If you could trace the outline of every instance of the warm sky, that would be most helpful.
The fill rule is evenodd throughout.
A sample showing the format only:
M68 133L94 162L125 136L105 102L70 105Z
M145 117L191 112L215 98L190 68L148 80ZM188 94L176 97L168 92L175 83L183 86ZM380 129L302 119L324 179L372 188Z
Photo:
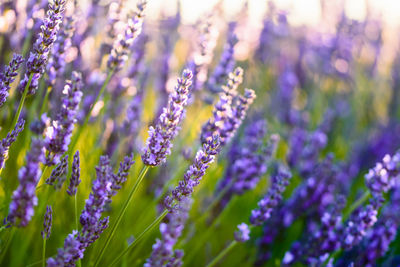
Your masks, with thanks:
M388 25L395 26L400 26L400 0L324 0L327 4L329 1L329 10L331 10L331 6L345 6L346 13L350 18L361 19L365 16L368 4L373 15L381 16ZM316 25L321 20L321 0L277 0L273 1L278 8L288 10L290 15L289 18L291 23L296 24L300 24L304 23ZM204 12L208 10L220 0L181 0L182 4L183 16L184 21L189 22L193 22ZM249 0L249 6L253 21L259 21L266 9L267 0ZM152 14L156 14L160 7L164 10L170 10L174 8L176 0L149 0L149 10L153 10ZM241 7L245 0L223 0L224 4L225 10L232 15Z

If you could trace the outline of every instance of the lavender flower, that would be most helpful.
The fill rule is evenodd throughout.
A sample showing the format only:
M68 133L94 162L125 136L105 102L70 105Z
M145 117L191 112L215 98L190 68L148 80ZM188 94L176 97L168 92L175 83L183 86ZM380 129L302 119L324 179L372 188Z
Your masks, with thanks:
M129 156L125 156L123 162L121 162L117 174L113 175L112 176L111 195L108 197L110 198L116 194L118 190L122 188L122 183L123 185L126 181L131 167L135 162L133 159L133 153Z
M376 196L378 197L373 198L370 203L361 209L357 210L353 215L348 221L344 230L343 243L343 247L348 250L355 246L359 244L366 234L367 230L368 230L376 223L377 219L378 210L381 206L383 202L383 198L380 196Z
M46 165L50 166L58 163L60 156L68 150L68 146L71 138L74 125L77 120L76 118L79 104L81 100L82 94L80 90L81 86L81 75L76 72L72 72L72 81L67 81L63 91L64 95L62 106L60 111L57 115L56 119L51 126L47 128L45 142L48 153L46 157Z
M400 164L400 152L398 152L392 157L389 155L387 155L383 158L382 163L377 163L375 167L368 172L365 176L366 183L373 196L377 196L387 191L393 187L395 183L399 178Z
M79 151L75 151L77 152L74 154L72 166L72 172L70 180L70 183L67 190L68 195L72 196L76 195L77 191L77 189L81 181L80 178L80 162Z
M270 188L265 196L258 204L258 209L252 210L251 214L250 219L251 224L256 225L260 225L264 222L269 219L274 208L278 205L282 198L282 194L286 188L289 183L289 179L291 178L291 174L286 170L280 168L274 178L273 176L272 184Z
M146 260L145 267L172 266L178 267L182 265L183 251L177 250L174 251L173 247L177 242L183 231L188 215L191 206L191 202L190 198L184 198L181 203L178 209L173 210L167 217L168 222L161 223L159 228L161 233L161 239L157 239L155 244L152 247L152 252L150 257Z
M235 64L234 53L234 47L238 40L236 35L234 31L236 27L236 23L233 22L229 24L227 41L224 48L221 58L218 64L210 78L207 85L209 90L214 93L221 92L220 87L233 69Z
M44 224L44 229L41 233L43 239L47 239L50 237L52 224L52 210L51 206L48 205L46 208L46 212L44 217L44 221L43 226Z
M157 166L165 162L166 158L171 152L172 143L171 142L174 137L178 134L179 124L183 116L184 108L187 104L189 89L191 84L192 74L189 70L183 70L182 78L178 79L178 84L176 85L175 90L169 97L168 106L163 111L155 128L150 127L149 132L149 138L147 139L146 146L142 155L142 159L145 165Z
M249 240L250 239L249 234L250 234L250 230L247 224L246 223L242 223L237 226L238 229L239 230L234 233L235 239L236 241L241 242L245 242Z
M20 67L23 61L23 57L22 56L18 54L14 54L12 59L9 64L5 69L3 73L0 73L0 107L4 104L9 94L10 86L15 80L15 79L18 74L18 70Z
M7 134L7 136L0 141L0 168L1 170L4 166L5 160L7 159L10 146L15 142L19 134L24 128L25 121L23 119L19 119L15 127L11 132Z
M64 243L64 248L58 250L57 256L48 260L49 266L73 266L78 259L83 258L83 254L87 247L98 239L100 235L108 226L108 217L101 219L104 208L111 194L112 180L112 172L109 158L103 155L100 159L99 165L96 168L96 180L93 182L92 191L86 201L84 209L81 214L80 221L82 228L78 233L74 232L68 236Z
M129 20L123 35L118 36L118 38L115 42L111 51L110 56L108 60L107 65L110 70L117 71L121 68L128 57L129 48L137 37L141 32L143 23L144 14L144 10L146 6L147 2L146 0L140 0L137 5L137 10L134 15L132 19Z
M199 184L206 171L210 165L214 160L219 151L220 143L220 139L218 135L214 135L213 137L207 140L207 143L203 144L203 147L197 153L193 163L186 172L184 176L183 180L180 181L178 186L173 190L171 196L167 196L164 200L164 205L168 210L173 210L174 206L174 201L180 203L185 197L190 197L193 192L195 187Z
M265 120L256 120L255 122L251 123L246 127L244 136L240 139L242 140L233 144L229 154L230 156L230 162L228 166L224 177L220 182L217 188L217 192L221 192L223 189L228 190L221 202L223 206L229 201L234 194L241 194L255 187L260 179L267 171L267 165L276 148L279 138L277 135L272 135L267 146L263 144L263 139L266 134L266 124Z
M202 89L207 78L208 66L211 63L213 55L213 51L216 45L218 36L218 32L212 23L211 16L206 19L206 21L200 25L200 34L199 39L197 43L197 48L194 52L191 60L188 64L188 68L193 72L193 81L192 90L195 91Z
M60 161L60 163L55 167L51 173L50 177L46 179L45 183L52 186L53 184L55 188L56 189L60 189L62 186L66 178L66 175L68 167L68 155L65 155Z
M62 21L62 14L64 11L66 0L54 0L52 4L49 4L49 9L48 9L46 18L44 19L41 27L41 31L34 45L33 51L31 52L26 65L27 69L24 79L20 82L20 90L22 94L25 88L28 84L29 78L32 74L32 80L28 89L28 94L32 95L35 93L38 87L38 83L41 76L44 73L48 58L52 47L57 38L58 31L60 26L59 26Z
M32 141L31 148L26 157L26 165L20 169L18 173L19 185L17 189L13 193L9 209L8 221L14 225L23 227L27 226L34 213L34 208L37 204L36 187L37 184L41 175L41 172L39 164L44 161L44 155L43 142L39 139L33 139Z
M50 84L54 85L56 78L64 73L66 63L65 58L66 60L66 53L71 46L71 40L74 30L74 19L71 15L64 18L64 22L61 27L60 31L54 44L52 48L51 55L48 62L46 68L49 79L48 79Z
M75 262L80 259L83 258L83 252L80 247L81 247L81 244L77 238L79 233L76 229L70 234L68 235L64 242L64 246L63 248L59 248L58 251L57 255L53 258L49 258L47 261L47 266L49 267L70 266L74 266L74 262Z
M214 134L217 133L221 136L221 140L222 144L225 144L225 138L231 134L227 132L233 130L232 126L228 129L226 128L229 123L229 117L233 117L233 109L232 104L233 100L237 95L237 90L238 86L242 83L243 77L243 70L239 67L229 74L228 80L226 85L221 87L224 92L220 93L219 99L215 105L213 111L213 116L202 126L201 139L202 143L206 142L206 140Z

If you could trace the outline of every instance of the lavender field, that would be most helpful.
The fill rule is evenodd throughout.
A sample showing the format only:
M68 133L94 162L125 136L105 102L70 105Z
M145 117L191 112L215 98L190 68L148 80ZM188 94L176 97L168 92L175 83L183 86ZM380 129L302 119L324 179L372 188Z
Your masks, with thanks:
M203 12L192 22L185 21L183 4L188 5L189 0L173 2L172 12L150 9L151 0L0 0L0 266L76 266L80 267L137 266L152 267L211 266L400 266L400 238L397 234L400 224L400 57L398 32L370 9L362 19L351 18L343 6L335 13L326 6L329 1L321 0L322 9L330 18L322 14L318 25L292 23L291 12L267 1L257 28L250 7L258 1L244 1L233 11L222 0Z

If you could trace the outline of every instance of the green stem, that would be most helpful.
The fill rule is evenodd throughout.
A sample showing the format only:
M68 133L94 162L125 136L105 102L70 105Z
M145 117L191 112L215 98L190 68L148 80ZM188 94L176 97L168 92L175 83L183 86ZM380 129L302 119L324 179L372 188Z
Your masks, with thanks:
M119 214L114 225L113 226L101 250L99 255L96 260L94 267L98 266L100 262L100 261L104 254L111 240L114 235L116 230L120 223L129 205L133 198L133 197L146 174L149 169L149 166L144 166L141 171L138 178L131 191Z
M366 191L361 197L350 206L346 212L344 212L343 217L343 221L347 219L350 215L350 214L367 200L368 200L371 195L369 191Z
M27 95L29 90L29 88L33 78L33 74L30 74L28 82L25 87L24 90L22 97L19 104L18 109L13 121L12 128L10 129L14 129L19 119L20 115L21 112Z
M1 252L0 259L0 263L3 263L4 258L8 249L10 245L16 230L15 226L14 228L13 226L10 232L9 231L9 236L7 240L3 250Z
M238 243L236 240L233 240L230 244L217 255L206 267L211 267L215 266L218 262L232 250Z
M76 229L78 232L78 216L77 201L77 192L74 197L74 202L75 218L75 223Z
M139 234L137 238L118 256L114 259L114 260L110 265L110 267L113 266L119 262L129 251L131 249L136 246L143 237L152 229L161 222L162 219L167 215L169 211L168 210L164 210L164 212L157 217L151 224L147 226L143 232Z
M45 96L44 97L43 102L42 102L40 111L39 116L44 113L46 106L47 108L48 97L49 99L49 94L52 88L51 87L50 85L49 87L47 87Z
M83 124L78 128L76 133L75 133L73 138L69 146L69 153L67 154L71 154L74 149L77 142L81 134L83 129L85 128L88 123L92 112L94 107L98 101L101 95L103 95L106 88L114 73L114 71L112 70L108 73L107 77L102 86L94 101L85 117Z
M47 238L46 237L43 239L43 243L42 256L42 266L45 267L46 265L46 260L45 262L46 256L45 258L46 250L46 242Z

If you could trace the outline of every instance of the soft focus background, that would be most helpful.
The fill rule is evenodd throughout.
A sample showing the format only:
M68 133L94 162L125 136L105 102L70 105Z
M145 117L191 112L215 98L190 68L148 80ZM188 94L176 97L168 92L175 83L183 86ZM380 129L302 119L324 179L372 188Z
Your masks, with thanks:
M215 37L216 45L207 64L206 78L211 76L220 59L230 35L229 22L237 22L235 32L238 38L234 51L233 63L244 69L244 80L240 93L246 87L255 89L257 97L233 142L225 147L194 193L194 201L184 232L175 247L185 250L184 266L205 266L231 241L239 223L248 221L249 216L272 182L273 168L262 174L252 188L234 196L226 206L218 202L218 184L226 176L235 152L244 148L234 146L245 141L244 132L253 126L253 122L261 118L268 126L268 132L261 138L264 145L277 133L281 138L269 166L281 161L290 167L294 176L272 221L252 230L250 241L235 248L222 262L220 266L281 266L287 252L295 250L296 245L305 243L320 225L323 212L335 206L341 195L347 200L342 212L352 211L352 204L368 190L363 176L387 153L392 154L400 147L400 53L400 1L396 0L302 0L250 1L234 0L181 0L179 13L177 0L149 0L143 31L148 38L141 68L133 80L127 74L127 69L136 63L130 59L125 68L112 79L103 98L94 106L89 125L81 132L77 145L81 155L82 182L78 191L78 209L82 210L95 178L95 167L101 155L111 154L114 170L126 154L126 144L132 145L136 160L126 184L105 212L113 223L142 166L140 153L148 134L148 127L154 124L169 92L173 90L177 78L197 51L203 23L210 20L210 31ZM186 117L166 164L151 170L131 204L104 258L103 266L107 266L159 213L163 196L177 185L200 145L199 138L201 127L208 119L218 95L207 89L207 81L187 108ZM45 111L53 115L59 106L58 96L73 69L83 72L84 96L77 127L82 124L82 118L105 79L108 54L113 43L107 26L112 20L118 1L98 1L98 14L88 21L92 1L70 1L66 11L67 15L77 14L75 36L66 54L66 70L56 84ZM53 232L47 246L47 256L54 256L73 226L73 201L65 193L65 187L59 191L38 191L39 204L32 222L25 228L18 229L10 240L7 231L1 232L1 266L26 266L41 260L43 211L46 204L53 203ZM0 66L8 64L13 52L23 53L25 43L31 46L35 39L26 32L38 33L37 23L45 14L44 7L35 11L32 19L26 19L24 8L26 1L17 1L18 17L12 9L2 9L0 15ZM18 185L18 171L24 164L32 134L25 130L13 146L0 180L1 218L6 217L12 192ZM142 266L151 253L155 239L161 237L157 226L134 250L123 258L122 266ZM142 85L144 96L140 103L141 116L133 120L140 126L137 135L120 137L127 114L127 107ZM366 238L352 250L333 255L337 260L337 266L348 266L352 262L357 266L365 266L371 240ZM400 219L396 212L393 234L384 242L391 249L374 263L383 266L399 266L400 239L396 234ZM1 108L1 128L8 129L19 95L14 84L8 102ZM34 98L29 98L23 115L27 120L26 129L40 116ZM86 251L82 266L91 266L104 242L104 235ZM400 204L392 202L389 193L386 197L386 212L380 210L379 225L384 224ZM123 13L134 10L136 1L130 0L124 4ZM304 203L307 208L297 217L291 213ZM316 190L313 177L320 177L323 185ZM115 23L113 30L119 34L125 23ZM319 190L324 192L314 198L308 197ZM301 198L304 188L312 188ZM311 266L302 260L298 266ZM325 168L335 175L324 175ZM376 232L368 232L369 239ZM5 136L7 132L2 129L1 136ZM212 202L215 207L207 209Z

